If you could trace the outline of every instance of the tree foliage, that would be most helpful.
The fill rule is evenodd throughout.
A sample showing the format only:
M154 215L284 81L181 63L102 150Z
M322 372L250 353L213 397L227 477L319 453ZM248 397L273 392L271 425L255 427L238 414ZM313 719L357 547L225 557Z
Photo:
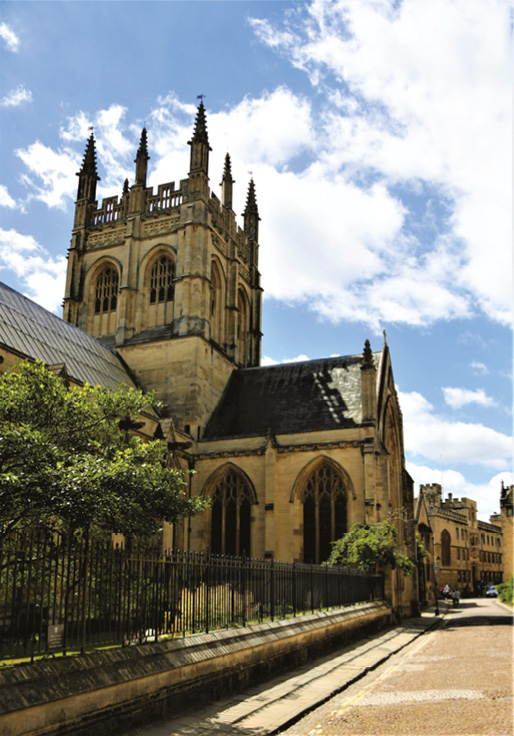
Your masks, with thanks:
M508 581L501 583L496 586L499 598L502 602L512 606L513 605L514 583L514 576L511 576Z
M373 525L360 523L355 524L342 538L333 543L331 555L328 561L328 565L337 565L367 570L389 567L393 569L397 567L406 575L410 575L414 564L409 557L397 549L397 531L395 526L387 520Z
M0 377L0 537L14 529L45 526L76 532L117 532L128 535L147 536L153 534L163 520L173 522L185 516L198 514L205 505L199 498L189 498L183 472L169 467L165 443L158 441L144 442L137 436L123 429L128 420L138 418L155 398L136 389L112 391L99 386L69 387L42 364L25 362Z

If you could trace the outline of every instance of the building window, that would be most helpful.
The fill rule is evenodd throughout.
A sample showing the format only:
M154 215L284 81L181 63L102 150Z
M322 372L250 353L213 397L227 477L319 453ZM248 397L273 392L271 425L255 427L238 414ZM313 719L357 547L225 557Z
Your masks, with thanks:
M448 531L446 529L441 532L441 555L442 565L449 566L451 563L451 537Z
M211 515L211 549L213 553L229 555L251 555L251 506L253 502L253 494L248 484L242 475L234 469L228 469L217 482L212 498Z
M319 563L327 560L331 552L331 543L344 535L347 531L346 512L346 496L342 477L334 468L324 461L308 477L303 494L303 520L304 562L311 563Z
M247 301L241 289L238 294L238 311L237 330L238 356L238 362L243 365L247 365L248 359L249 318L249 313L247 307Z
M174 292L174 287L173 283L175 276L175 269L173 260L166 256L161 256L154 264L151 271L150 282L150 303L152 304L165 302L173 300Z
M106 266L99 274L96 280L95 299L95 314L104 314L115 311L117 307L117 297L119 284L119 280L117 270L111 266Z
M223 319L224 315L223 310L223 299L222 280L218 267L214 261L211 263L211 303L210 307L211 331L211 338L220 345L223 341L224 331Z

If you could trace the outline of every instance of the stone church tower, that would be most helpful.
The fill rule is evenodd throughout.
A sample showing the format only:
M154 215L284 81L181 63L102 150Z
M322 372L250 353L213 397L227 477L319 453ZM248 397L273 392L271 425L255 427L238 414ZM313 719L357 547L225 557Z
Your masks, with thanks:
M178 427L198 439L218 402L233 369L260 365L261 321L261 291L258 264L258 241L259 217L253 179L249 186L242 228L237 225L232 205L233 183L230 158L227 154L223 171L221 201L209 189L209 144L204 104L200 102L190 145L190 171L176 189L174 181L159 185L155 194L147 185L148 154L147 131L143 129L135 161L135 180L131 186L126 179L121 196L106 197L99 208L96 198L97 170L94 135L89 138L80 172L64 303L64 319L116 349L148 390L156 390Z

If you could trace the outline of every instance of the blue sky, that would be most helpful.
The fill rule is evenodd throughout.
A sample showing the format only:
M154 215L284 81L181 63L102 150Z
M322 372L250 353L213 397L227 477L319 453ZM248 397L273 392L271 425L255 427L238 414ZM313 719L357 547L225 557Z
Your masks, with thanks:
M0 7L1 90L0 191L0 279L59 314L79 168L90 126L94 126L100 172L99 198L120 193L124 179L133 180L135 154L142 125L148 128L151 186L187 176L190 138L199 93L205 95L211 151L211 187L218 195L225 152L230 151L235 182L235 210L242 213L250 172L254 175L260 212L260 264L264 289L263 363L361 352L366 337L378 351L386 331L403 413L407 468L417 483L442 482L446 492L476 499L482 519L498 509L500 482L513 483L512 456L511 55L512 3L502 0L334 0L246 2L241 1L3 2Z

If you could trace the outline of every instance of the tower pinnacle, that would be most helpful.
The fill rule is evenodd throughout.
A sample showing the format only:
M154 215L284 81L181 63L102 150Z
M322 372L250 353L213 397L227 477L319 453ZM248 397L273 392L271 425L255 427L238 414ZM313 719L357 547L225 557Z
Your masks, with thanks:
M223 176L221 184L222 188L222 205L230 210L232 207L232 201L233 191L232 186L235 182L232 177L231 168L231 160L229 155L227 152L225 159Z
M198 107L192 139L187 144L191 146L190 167L190 173L197 172L202 172L207 175L208 173L208 163L209 151L213 150L209 147L205 110L202 99Z
M147 133L146 128L143 128L141 134L140 142L135 161L136 165L135 185L146 187L147 167L149 158L147 146Z
M252 176L249 186L247 196L246 206L243 214L244 218L244 230L250 240L258 241L258 223L260 220L256 199L255 184Z
M97 172L96 159L95 140L92 132L87 143L81 169L77 174L79 178L79 183L78 187L77 200L86 199L92 202L96 200L96 184L100 179Z

